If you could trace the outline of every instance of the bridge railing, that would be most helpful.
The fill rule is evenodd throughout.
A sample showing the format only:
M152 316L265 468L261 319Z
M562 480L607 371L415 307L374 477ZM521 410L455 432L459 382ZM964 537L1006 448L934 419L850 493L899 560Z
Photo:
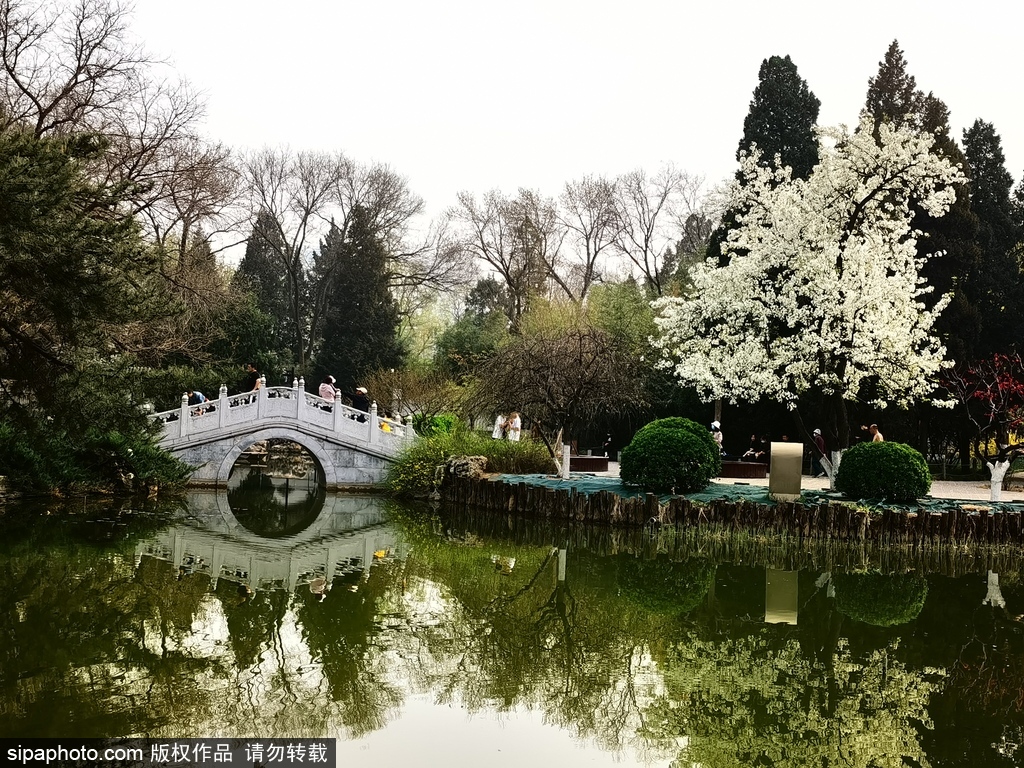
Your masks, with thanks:
M152 418L162 424L163 434L159 442L163 444L178 443L184 438L204 436L245 426L258 427L260 423L270 421L290 421L376 448L390 455L398 453L414 436L411 424L403 424L401 419L387 419L379 415L376 403L372 404L368 413L336 402L332 403L305 391L303 379L296 379L291 387L262 387L251 392L228 396L226 386L221 385L218 399L190 406L187 394L183 394L179 408L154 414Z

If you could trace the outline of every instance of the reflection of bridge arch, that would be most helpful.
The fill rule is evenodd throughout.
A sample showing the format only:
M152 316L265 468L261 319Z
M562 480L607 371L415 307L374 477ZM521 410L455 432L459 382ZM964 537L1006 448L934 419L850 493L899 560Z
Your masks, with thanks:
M230 396L222 386L219 399L193 406L184 401L178 409L157 414L152 417L164 426L159 445L196 468L190 480L193 485L225 485L238 455L255 442L272 438L286 439L299 444L315 456L324 472L328 488L352 485L371 485L381 482L388 465L414 437L411 428L402 423L379 417L375 403L367 414L337 403L330 403L304 391L300 380L292 387L264 387L253 393Z
M315 522L300 533L283 539L266 539L253 534L238 522L231 511L224 493L194 492L188 495L188 506L195 520L195 524L173 526L140 543L136 551L137 558L148 556L168 561L176 568L209 576L214 585L221 579L247 584L257 589L282 588L291 590L315 577L324 577L328 582L345 573L368 570L377 554L395 550L396 540L391 530L386 528L378 499L349 496L329 496Z

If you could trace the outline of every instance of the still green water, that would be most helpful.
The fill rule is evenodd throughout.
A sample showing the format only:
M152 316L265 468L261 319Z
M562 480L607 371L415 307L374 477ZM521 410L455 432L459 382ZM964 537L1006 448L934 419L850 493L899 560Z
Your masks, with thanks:
M1024 590L1018 553L815 551L747 537L689 537L670 531L613 531L409 508L375 498L325 495L300 482L267 486L251 479L227 493L193 493L180 507L144 509L91 505L7 507L0 553L0 736L336 737L340 765L425 766L619 765L688 766L1009 766L1024 763Z

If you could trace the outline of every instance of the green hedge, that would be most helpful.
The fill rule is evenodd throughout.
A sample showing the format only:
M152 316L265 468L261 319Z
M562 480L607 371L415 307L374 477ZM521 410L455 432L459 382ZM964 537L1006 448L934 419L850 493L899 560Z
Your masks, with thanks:
M31 432L6 422L0 422L0 475L6 475L16 489L33 492L111 490L130 492L146 490L151 485L163 487L182 485L192 469L170 454L157 447L152 436L139 432L133 433L110 429L88 428L83 435L73 436L59 430L50 430L44 421Z
M854 500L875 499L906 503L928 494L931 483L931 476L926 461L920 452L905 444L893 442L869 442L856 445L844 451L835 482L835 488Z
M421 414L414 414L412 420L413 428L417 434L425 436L453 433L462 425L462 419L455 413L443 413L431 416L425 416Z
M841 613L853 619L876 626L885 627L908 623L916 618L922 610L928 591L927 581L921 576L914 574L883 575L875 573L853 574L838 573L833 576L837 606Z
M482 455L488 457L487 471L510 474L549 473L554 470L554 464L548 451L542 443L529 440L513 441L497 440L474 433L460 426L452 432L440 432L420 437L390 465L384 484L387 490L398 496L423 497L433 491L437 467L442 466L452 456Z
M718 447L708 430L694 421L679 417L672 417L651 422L638 431L629 445L623 449L620 459L620 478L626 484L639 486L657 492L687 493L702 490L721 470L721 458Z

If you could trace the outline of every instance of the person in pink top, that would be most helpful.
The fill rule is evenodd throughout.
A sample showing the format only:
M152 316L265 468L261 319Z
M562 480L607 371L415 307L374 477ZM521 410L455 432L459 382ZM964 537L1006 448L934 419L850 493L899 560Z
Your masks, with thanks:
M335 386L335 377L328 375L320 385L319 388L318 393L320 397L330 403L335 402L337 390Z

